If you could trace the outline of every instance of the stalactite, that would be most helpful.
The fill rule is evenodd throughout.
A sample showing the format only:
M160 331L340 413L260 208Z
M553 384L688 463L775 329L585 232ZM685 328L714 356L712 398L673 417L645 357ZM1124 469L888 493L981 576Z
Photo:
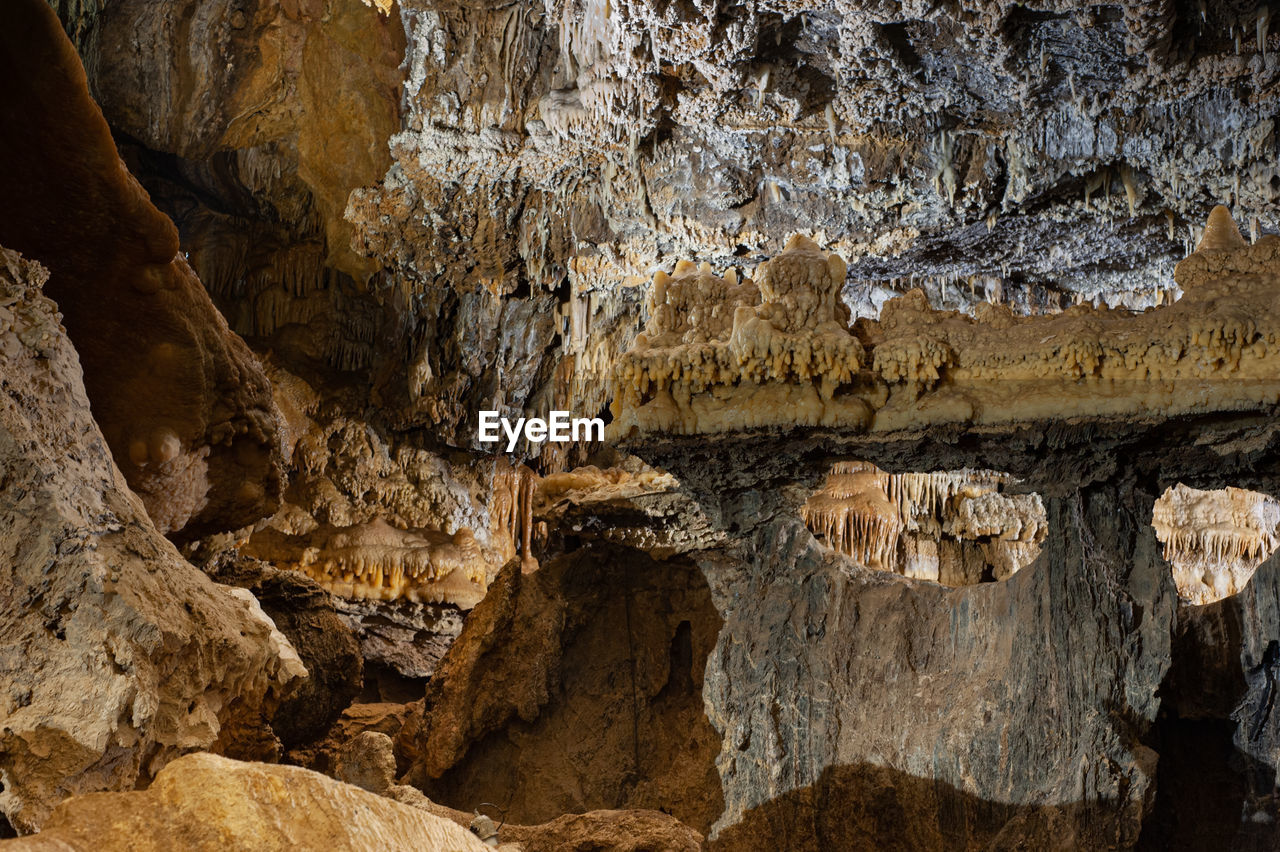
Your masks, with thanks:
M1155 504L1152 521L1157 537L1163 544L1165 558L1170 564L1180 597L1192 604L1204 604L1237 593L1251 578L1258 565L1272 553L1280 542L1280 503L1261 493L1230 487L1215 491L1202 491L1179 484L1167 491Z
M1036 495L1005 496L998 491L1012 481L1006 475L990 471L967 470L927 473L888 474L865 462L842 462L834 465L823 486L802 507L802 517L811 530L831 547L863 565L918 578L938 580L937 547L932 547L932 564L924 554L931 551L921 543L943 538L979 541L991 551L990 557L1007 565L1007 576L1032 561L1046 532L1044 508Z
M493 533L497 539L507 545L506 558L520 555L523 570L528 571L534 570L539 566L532 552L533 513L539 476L524 465L513 465L504 457L500 457L495 464L491 490L490 509Z

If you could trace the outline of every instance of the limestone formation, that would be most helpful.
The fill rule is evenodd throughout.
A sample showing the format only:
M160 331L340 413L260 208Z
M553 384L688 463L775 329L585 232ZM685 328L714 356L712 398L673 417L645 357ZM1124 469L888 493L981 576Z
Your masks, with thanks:
M1037 494L1009 495L999 492L1011 479L990 471L888 474L867 463L845 462L835 465L822 488L807 500L800 512L806 524L831 547L867 566L951 585L961 585L986 579L1003 580L1032 561L1046 533L1044 507Z
M51 848L477 848L554 852L671 849L1239 849L1280 849L1280 558L1274 554L1280 481L1280 171L1276 166L1280 46L1269 3L877 2L598 0L13 0L0 4L0 241L49 269L50 304L31 294L37 268L2 254L0 312L0 558L9 641L0 692L0 835L47 829L16 844ZM488 443L481 423L553 416L610 420L602 441Z
M186 531L187 536L237 528L274 510L281 472L276 416L266 379L243 341L231 334L181 251L176 227L153 204L120 159L108 125L90 95L83 67L49 7L38 0L21 0L6 11L2 72L15 83L4 96L9 118L0 130L0 153L8 165L0 177L0 241L43 263L51 271L49 294L56 299L84 365L86 391L115 460L162 532ZM50 140L76 138L75 146L50 144Z
M395 783L396 767L391 738L382 732L365 731L350 739L337 753L334 774L340 780L374 793L383 794Z
M0 807L10 824L22 831L36 830L66 795L145 784L165 764L186 751L219 747L228 731L265 720L307 670L250 593L214 584L185 560L157 530L137 496L130 491L90 413L77 356L62 327L56 305L40 292L48 273L10 250L0 250L0 374L5 392L0 397L0 546L5 604L0 609L5 648L0 673L5 695L0 705Z
M701 686L706 657L719 625L704 578L684 559L654 560L642 551L595 542L543 564L536 573L522 573L514 561L498 577L485 600L472 613L397 737L397 753L408 766L407 779L437 801L468 812L486 801L506 806L511 823L541 823L563 814L610 808L665 808L691 828L705 832L721 808L721 796L712 761L717 747L703 708Z
M362 647L324 589L295 571L277 570L256 560L240 558L234 549L213 553L209 562L200 561L198 551L195 562L214 580L250 591L292 645L310 676L280 706L266 728L280 743L269 743L265 752L223 750L227 755L243 759L276 760L282 751L307 744L325 735L363 687Z
M821 309L813 314L806 305L821 305L829 278L813 264L798 266L794 243L771 264L785 261L795 288L779 307L788 334L760 336L754 320L738 324L726 348L691 343L654 351L643 334L617 366L614 436L649 433L690 434L797 425L830 426L881 433L948 425L988 425L1066 417L1134 417L1150 412L1171 415L1251 409L1280 402L1276 349L1280 324L1274 297L1280 286L1280 237L1268 236L1248 246L1224 209L1214 210L1202 245L1175 270L1185 295L1176 303L1138 313L1078 306L1052 317L1017 317L1001 306L988 306L974 317L932 309L921 291L887 303L878 321L858 321L860 344ZM717 304L733 308L737 302L709 289L678 309L693 341L701 334L715 335ZM815 355L837 351L860 354L835 358Z
M1179 484L1162 495L1155 505L1152 522L1157 536L1164 545L1165 557L1171 565L1180 597L1190 603L1200 605L1223 599L1239 592L1248 583L1257 567L1274 552L1280 541L1276 534L1280 519L1280 505L1272 498L1260 493L1232 487L1215 491L1202 491Z
M761 265L758 286L747 278L740 284L731 270L724 279L713 275L709 265L677 264L674 278L658 272L653 285L650 323L618 366L612 432L624 437L631 428L687 434L793 423L816 425L857 422L870 412L856 395L835 399L836 390L852 383L862 363L863 349L847 328L849 313L839 296L845 280L845 261L824 253L812 241L797 237L775 258Z
M194 852L234 849L288 850L293 849L338 849L361 850L413 849L483 852L489 848L454 823L302 768L238 762L205 753L181 758L163 769L145 792L93 793L70 799L58 808L40 835L2 843L5 850L59 850L155 852L180 848Z
M302 571L338 595L348 598L382 600L408 599L416 601L453 604L469 610L483 597L487 584L487 563L470 530L464 529L450 536L433 530L398 530L380 519L364 524L335 528L319 527L304 535L288 536L271 529L252 538L243 552L281 567Z

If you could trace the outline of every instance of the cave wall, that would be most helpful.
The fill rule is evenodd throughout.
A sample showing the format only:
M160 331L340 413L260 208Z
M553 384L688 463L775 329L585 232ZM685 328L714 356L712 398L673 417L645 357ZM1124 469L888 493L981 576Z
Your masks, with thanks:
M10 204L0 236L49 263L99 424L126 475L168 453L165 436L131 454L137 397L183 402L184 445L221 447L233 483L248 468L263 484L221 502L192 532L233 529L274 509L283 461L296 451L291 494L323 520L450 525L488 519L493 460L474 443L473 410L602 412L614 363L645 321L653 271L683 256L748 267L777 254L792 231L807 232L851 260L836 288L855 314L874 315L888 296L921 285L933 305L970 310L983 297L1029 315L1092 299L1144 308L1178 294L1169 269L1197 240L1209 204L1232 203L1250 235L1276 230L1276 41L1253 6L1172 4L727 4L520 0L512 4L292 2L57 0L56 9L88 71L82 80L65 44L49 63L73 76L74 97L30 94L5 143L38 165L32 143L60 132L48 103L69 100L95 142L91 164L45 158L46 170L8 175L30 202L60 164L67 172L47 206ZM1198 610L1180 606L1148 522L1157 488L1177 478L1243 477L1274 491L1270 435L1169 430L1154 437L1158 460L1120 427L1047 422L976 440L959 426L886 445L787 431L693 449L640 441L628 448L679 475L699 528L684 536L690 510L573 515L537 574L507 567L437 667L425 698L397 737L402 771L434 797L461 808L501 800L526 822L591 808L665 807L723 847L1157 847L1228 835L1239 848L1274 846L1277 727L1272 721L1278 593L1272 563L1238 597ZM886 469L1016 468L1047 495L1050 533L1038 560L1005 582L955 590L878 575L820 548L795 515L801 496L836 457L873 458ZM136 327L170 327L191 310L203 374L172 379L184 393L117 393L109 372ZM276 415L262 370L213 309L242 337L326 401L300 443L275 448ZM673 560L577 539L603 516ZM593 446L564 453L522 446L518 454L546 473L586 460ZM48 218L78 207L96 214L55 235ZM1204 767L1224 790L1197 800L1196 772ZM219 393L238 397L243 412L201 408ZM141 771L84 782L128 786ZM1219 687L1212 700L1196 694L1197 676ZM156 291L161 308L130 308Z
M1056 311L1081 299L1142 307L1172 298L1170 268L1194 243L1209 205L1229 202L1252 233L1274 232L1280 178L1275 165L1276 41L1266 9L1237 4L945 4L666 3L526 0L510 5L401 1L384 13L352 0L322 14L309 4L186 4L144 21L141 1L57 4L85 57L95 91L147 187L178 223L195 267L238 332L285 353L291 365L369 378L380 415L399 428L429 427L452 446L475 448L470 412L493 403L507 411L601 410L608 364L637 331L649 274L673 257L752 265L777 251L792 232L812 233L851 261L844 298L862 314L874 313L888 297L922 285L936 304L969 308L985 297L1026 313ZM150 73L154 55L127 47L136 23L180 62L162 74ZM307 139L330 138L335 174L321 169ZM179 43L187 25L210 36L188 51ZM553 454L542 461L553 470L573 461ZM198 118L199 133L178 132Z
M594 543L547 561L532 575L507 567L468 621L427 688L427 697L406 723L397 742L410 779L433 799L466 811L488 801L499 803L514 822L543 822L558 815L597 809L659 808L704 833L722 811L721 784L712 764L721 742L707 718L703 700L705 662L721 626L702 573L684 558L657 562L640 550Z

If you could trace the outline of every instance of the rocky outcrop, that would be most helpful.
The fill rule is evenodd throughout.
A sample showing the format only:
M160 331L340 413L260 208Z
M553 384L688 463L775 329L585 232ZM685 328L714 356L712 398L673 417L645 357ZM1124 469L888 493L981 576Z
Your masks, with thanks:
M1169 301L1178 291L1169 274L1214 203L1231 203L1252 233L1274 229L1277 30L1265 5L1139 3L1132 9L1061 0L1029 7L956 0L927 7L878 2L685 4L591 0L526 0L489 9L424 0L369 4L174 3L158 14L143 0L56 3L83 53L110 121L135 141L128 146L146 185L181 225L194 264L237 330L303 364L362 377L397 427L425 427L456 447L474 446L473 412L494 402L509 411L560 408L595 413L608 401L600 382L645 319L639 303L652 273L682 256L750 267L780 251L791 232L813 236L851 261L841 294L860 316L873 316L890 297L921 287L935 307L972 309L984 299L1022 314L1060 311L1080 300L1139 308ZM548 470L582 463L548 454ZM315 141L328 138L337 154L322 158ZM136 32L156 51L134 48Z
M861 319L850 329L848 311L835 294L845 263L804 237L794 237L783 252L760 266L758 283L715 276L708 265L677 267L677 277L655 275L650 323L616 365L612 433L617 438L647 433L701 434L803 425L885 433L932 427L998 424L1069 417L1135 417L1252 409L1280 401L1280 386L1273 380L1280 322L1275 293L1280 282L1280 237L1269 235L1251 245L1246 243L1224 207L1212 211L1201 245L1174 270L1185 295L1173 305L1137 312L1080 306L1053 317L1016 317L1006 309L986 304L976 317L933 309L919 290L887 303L878 320Z
M0 156L7 165L0 174L0 241L43 263L51 272L48 294L57 301L84 370L84 382L95 418L131 488L140 495L160 531L190 536L237 528L274 511L280 490L281 465L277 419L266 377L245 344L229 331L180 249L178 229L153 204L120 159L108 125L90 95L83 67L49 6L40 0L19 0L6 6L0 37L0 73L14 82L2 97L7 118L0 130Z
M377 794L385 794L395 782L396 766L392 739L384 733L373 731L364 731L345 743L337 753L333 774L340 780Z
M383 668L407 679L425 679L431 677L440 661L460 632L464 614L456 607L400 601L391 603L334 599L337 610L357 640L366 664Z
M0 568L6 601L0 608L0 681L5 685L0 700L0 806L11 825L26 832L38 827L66 795L145 784L165 764L188 750L214 747L224 733L267 717L306 669L250 593L217 585L186 561L156 529L139 499L128 488L90 414L77 356L60 324L55 304L39 292L47 273L13 252L0 249L0 472Z
M1225 792L1197 813L1243 845L1274 843L1275 810L1270 791L1280 759L1269 707L1272 668L1263 624L1274 624L1273 590L1257 578L1240 594L1198 610L1184 608L1151 522L1157 497L1176 481L1201 490L1232 484L1277 493L1275 399L1266 370L1254 370L1275 339L1269 310L1280 287L1272 239L1246 247L1232 225L1227 233L1211 227L1199 250L1178 268L1189 293L1175 307L1083 324L1067 341L1101 340L1101 365L1124 343L1152 352L1178 318L1225 320L1229 330L1194 331L1168 356L1155 352L1134 377L1110 387L1111 400L1058 393L1060 364L1049 363L1044 392L1057 394L1056 414L1032 404L1001 409L998 402L1032 356L1004 324L937 316L930 334L956 348L881 422L899 388L874 418L825 428L735 430L732 419L671 418L627 445L649 463L673 472L720 528L735 532L736 545L696 556L726 622L707 665L705 695L723 745L718 761L726 807L712 834L713 846L754 849L759 842L799 849L854 848L906 842L914 848L996 847L1125 848L1172 839L1200 752L1229 745L1248 757L1219 766ZM820 548L796 515L809 490L836 459L865 459L890 472L999 468L1043 498L1046 536L1037 559L1004 582L951 590L873 571ZM884 375L881 349L897 330L864 335L872 369L891 385L908 374ZM711 378L704 390L676 397L685 403L726 399ZM1268 534L1262 514L1239 523L1260 539ZM1203 673L1213 681L1199 700L1190 679ZM778 351L808 351L803 331ZM972 407L938 404L949 394L974 400ZM657 363L642 340L635 364ZM670 382L697 383L705 376L687 371ZM713 441L681 431L727 432ZM1205 542L1224 540L1231 531L1209 530ZM689 362L711 362L691 343ZM803 379L771 378L781 385L805 386Z
M216 581L249 590L289 641L308 670L310 676L280 705L268 728L279 741L279 745L265 753L223 752L240 759L279 759L282 750L305 746L324 737L342 713L360 693L363 686L363 659L360 645L345 621L338 613L331 597L321 588L297 572L277 569L256 560L239 557L232 551L223 551L201 567Z
M706 829L721 811L720 789L711 764L719 745L703 711L703 664L720 625L703 577L684 560L655 561L640 551L610 545L592 544L545 562L537 572L522 575L514 563L499 576L486 599L473 611L430 683L422 707L408 719L397 740L398 751L408 766L407 778L435 800L468 811L486 801L503 803L512 822L532 823L598 808L662 808L696 829Z
M212 852L229 848L269 850L314 849L376 850L403 849L479 852L489 849L460 825L301 768L237 762L206 753L180 758L161 771L147 790L140 792L83 795L70 800L59 807L40 834L3 843L4 850L77 850L147 852L177 849Z
M1156 801L1142 838L1141 849L1189 850L1211 848L1262 850L1276 846L1280 805L1276 784L1280 750L1280 728L1275 717L1276 680L1280 663L1280 649L1275 626L1280 615L1280 561L1274 556L1265 561L1238 594L1201 606L1180 607L1174 637L1174 662L1159 690L1164 699L1152 744L1160 752Z

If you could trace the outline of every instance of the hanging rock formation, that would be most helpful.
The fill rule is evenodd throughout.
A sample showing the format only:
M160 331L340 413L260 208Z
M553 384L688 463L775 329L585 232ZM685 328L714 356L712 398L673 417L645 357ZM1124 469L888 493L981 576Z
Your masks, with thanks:
M1278 543L1276 529L1280 521L1280 505L1263 494L1231 487L1218 491L1199 491L1180 484L1167 492L1156 502L1152 522L1157 536L1165 546L1165 558L1170 562L1180 597L1192 604L1204 604L1238 594L1249 581L1257 567L1274 552Z
M887 474L864 462L836 463L823 486L803 506L800 514L811 530L833 548L867 566L951 585L1004 579L1033 560L1045 535L1044 507L1038 495L1005 495L999 489L1011 483L1009 478L989 471Z

